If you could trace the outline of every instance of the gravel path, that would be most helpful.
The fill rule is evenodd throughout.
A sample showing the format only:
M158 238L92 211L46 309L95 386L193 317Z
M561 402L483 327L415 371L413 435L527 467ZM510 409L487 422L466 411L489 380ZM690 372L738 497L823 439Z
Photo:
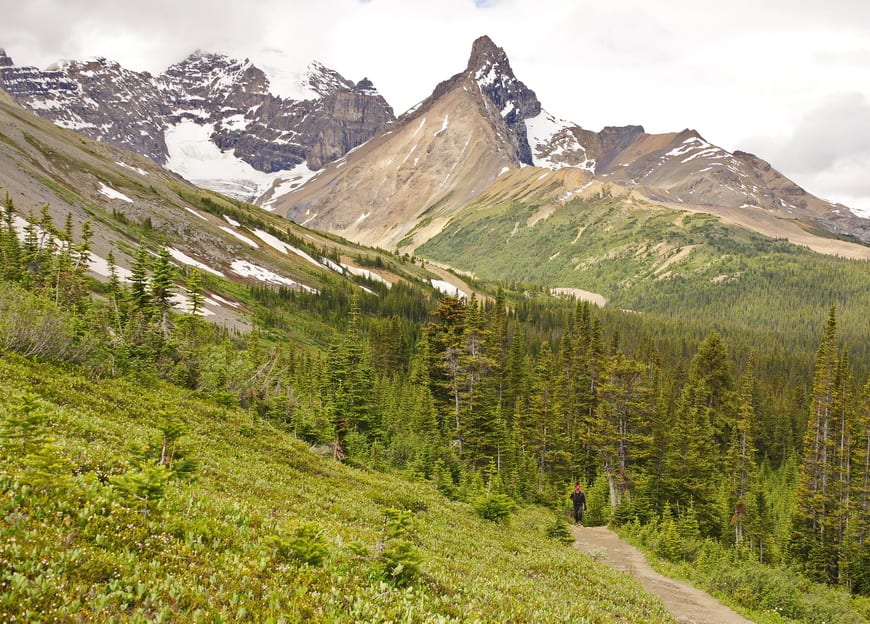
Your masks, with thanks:
M753 623L720 603L708 594L684 582L668 578L657 572L649 565L641 552L621 539L612 531L605 527L588 527L574 526L572 530L575 540L574 546L584 552L592 551L603 555L601 562L630 575L638 580L646 591L658 597L679 622L685 624L751 624Z

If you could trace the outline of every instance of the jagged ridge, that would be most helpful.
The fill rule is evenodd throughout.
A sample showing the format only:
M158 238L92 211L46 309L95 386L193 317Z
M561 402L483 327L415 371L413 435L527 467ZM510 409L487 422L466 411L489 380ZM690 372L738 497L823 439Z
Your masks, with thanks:
M137 152L161 164L172 164L167 131L183 123L200 125L213 144L251 166L255 171L266 173L290 170L304 163L311 170L317 170L375 135L394 119L393 110L367 79L357 85L317 62L308 67L300 87L312 97L296 101L271 94L267 75L247 59L242 61L219 54L197 52L155 77L146 72L133 72L103 58L65 62L42 71L34 67L17 67L3 51L0 57L0 86L27 108L57 124ZM245 193L240 198L255 199Z

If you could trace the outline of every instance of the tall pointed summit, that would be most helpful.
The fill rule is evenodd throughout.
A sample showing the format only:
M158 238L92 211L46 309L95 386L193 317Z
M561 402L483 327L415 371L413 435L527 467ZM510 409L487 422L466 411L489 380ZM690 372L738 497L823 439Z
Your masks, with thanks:
M496 46L488 36L482 36L474 42L465 74L473 78L481 92L496 108L513 135L517 146L517 159L524 164L533 164L532 153L529 147L525 120L537 116L541 111L541 105L535 93L515 77L506 54L502 48Z
M276 210L296 221L313 227L330 230L357 241L392 248L411 248L431 235L419 230L407 238L422 217L429 223L427 231L437 232L456 209L464 205L505 172L532 164L533 159L526 133L525 120L540 115L541 106L534 92L515 77L505 52L484 35L473 43L466 69L438 85L427 99L400 117L381 135L330 166L301 188L293 191L275 201Z

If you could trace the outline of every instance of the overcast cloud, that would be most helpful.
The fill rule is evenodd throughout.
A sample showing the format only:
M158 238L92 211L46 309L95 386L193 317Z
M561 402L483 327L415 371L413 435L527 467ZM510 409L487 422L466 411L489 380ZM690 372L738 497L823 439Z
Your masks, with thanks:
M865 0L733 0L722 4L688 0L615 0L607 2L580 0L271 0L138 0L0 0L0 44L18 64L44 67L59 59L106 56L129 68L158 73L196 49L221 52L300 70L315 58L355 81L368 76L399 114L428 95L437 83L464 69L473 39L486 33L507 52L517 76L536 91L546 110L595 131L605 125L643 124L650 133L693 128L718 146L755 152L812 193L870 214L870 6Z

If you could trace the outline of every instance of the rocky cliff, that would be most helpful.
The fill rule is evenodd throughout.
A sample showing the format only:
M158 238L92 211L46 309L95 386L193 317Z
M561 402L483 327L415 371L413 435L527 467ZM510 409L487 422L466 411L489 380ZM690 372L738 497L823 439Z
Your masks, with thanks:
M299 90L307 96L303 99L282 98L271 93L268 76L248 60L240 60L217 54L197 52L158 75L128 70L102 57L86 61L65 61L45 69L17 66L5 52L0 50L0 87L26 108L55 123L94 138L136 151L186 176L196 169L190 161L199 158L221 159L224 169L215 167L217 178L200 177L194 180L206 187L217 188L243 199L254 200L268 188L288 177L261 175L288 172L306 164L308 171L315 171L371 138L395 118L391 108L367 78L355 83L319 63L312 63L303 74ZM231 160L238 184L226 184L222 176Z

